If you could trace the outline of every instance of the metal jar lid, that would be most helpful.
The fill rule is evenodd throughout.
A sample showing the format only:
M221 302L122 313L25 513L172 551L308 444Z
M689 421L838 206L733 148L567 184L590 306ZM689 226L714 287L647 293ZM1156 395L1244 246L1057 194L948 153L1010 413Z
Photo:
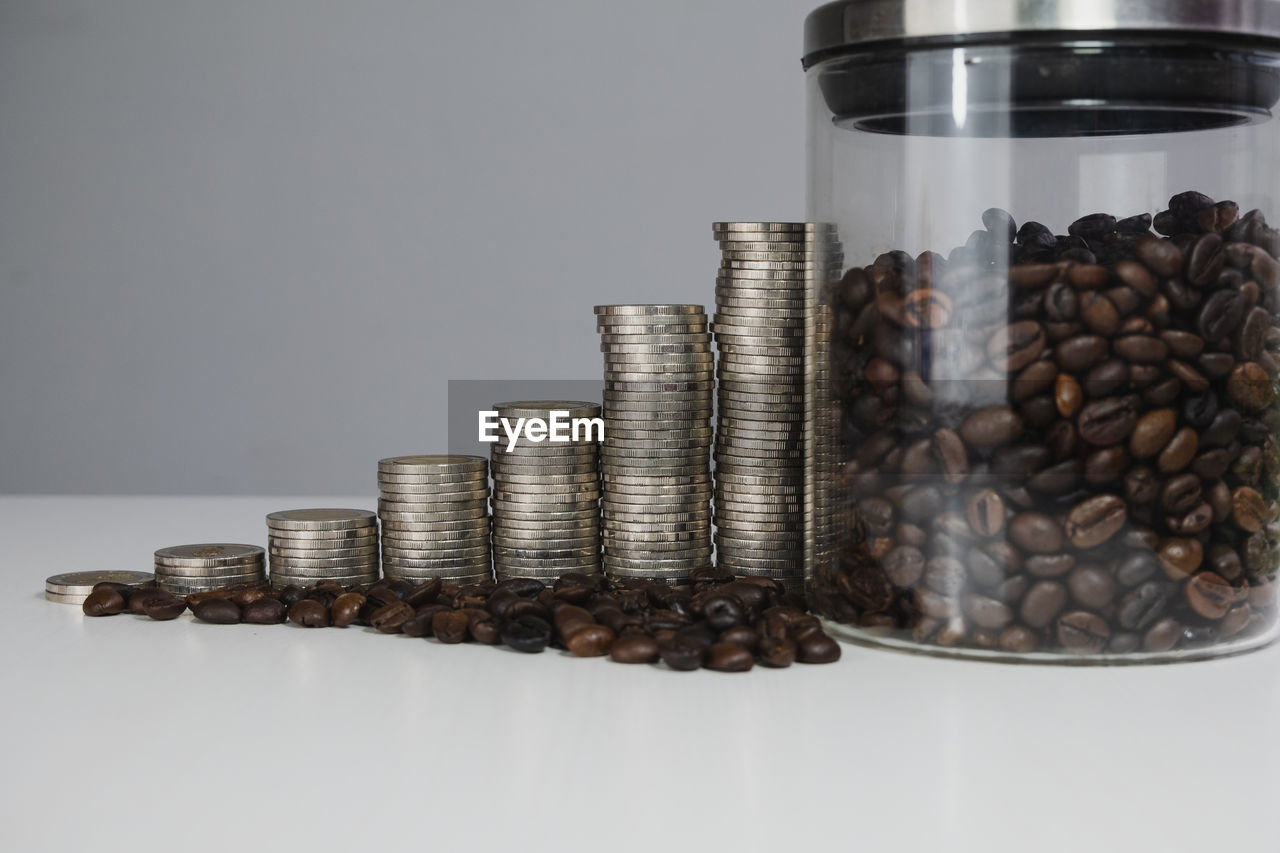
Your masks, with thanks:
M836 0L813 11L806 19L804 31L804 63L806 68L835 52L885 42L927 40L962 43L995 37L1005 38L1017 33L1183 33L1230 38L1245 44L1280 42L1280 0Z

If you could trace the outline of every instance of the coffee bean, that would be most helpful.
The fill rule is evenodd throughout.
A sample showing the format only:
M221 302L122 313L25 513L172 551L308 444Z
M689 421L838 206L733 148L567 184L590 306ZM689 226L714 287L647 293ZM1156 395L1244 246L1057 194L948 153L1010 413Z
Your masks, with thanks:
M796 660L801 663L810 664L822 664L835 662L840 659L842 652L838 643L820 630L804 633L797 641L797 649Z
M757 659L763 666L778 668L790 666L796 660L798 649L796 642L790 638L785 637L767 637L761 640L757 650Z
M1056 409L1061 416L1068 418L1073 417L1083 403L1084 393L1078 381L1070 373L1060 373L1056 379L1054 398Z
M1063 543L1063 532L1061 526L1052 518L1042 513L1034 512L1022 512L1014 516L1009 525L1009 536L1012 542L1027 551L1034 553L1052 553L1058 551Z
M1075 547L1083 549L1096 547L1118 533L1127 520L1127 510L1124 500L1113 494L1104 494L1092 497L1078 504L1068 513L1065 524L1066 535Z
M369 622L378 632L387 634L400 633L403 625L415 615L414 609L404 601L397 600L373 611L370 615Z
M475 642L484 645L496 645L501 642L500 623L497 619L490 616L477 614L473 615L469 614L467 629L468 636Z
M431 635L444 644L458 644L464 642L467 637L469 620L467 614L459 610L446 610L434 611L431 622Z
M1261 412L1274 403L1275 393L1269 374L1256 362L1244 362L1237 365L1227 378L1227 395L1234 404L1249 412Z
M1248 532L1256 532L1262 529L1275 516L1271 508L1263 497L1254 489L1247 486L1241 486L1232 493L1232 519L1236 526Z
M1098 447L1105 447L1117 444L1127 439L1136 425L1138 418L1137 412L1138 402L1137 397L1127 396L1118 398L1112 397L1087 404L1080 412L1077 422L1077 427L1081 438L1088 443Z
M1024 623L1032 628L1041 629L1049 625L1067 602L1067 589L1058 582L1045 580L1033 584L1022 598L1019 616Z
M1078 653L1095 654L1102 651L1106 646L1110 638L1110 628L1106 621L1096 614L1085 611L1072 611L1059 617L1056 624L1056 633L1058 641L1065 650Z
M596 624L580 624L566 637L566 646L573 655L580 657L595 657L609 654L611 647L615 641L615 633L604 625Z
M1134 245L1137 258L1153 272L1160 277L1165 278L1176 275L1181 271L1183 263L1182 252L1169 241L1149 236L1138 237Z
M143 611L151 619L162 622L177 619L187 611L187 602L177 596L159 590L145 596L140 592L135 593L129 601L129 605L141 598Z
M1072 599L1084 607L1095 611L1102 610L1112 602L1116 591L1116 583L1113 577L1101 567L1093 564L1078 565L1068 576L1066 583Z
M1028 558L1025 563L1026 570L1031 576L1043 578L1053 578L1062 576L1071 571L1076 563L1075 557L1065 553L1053 554L1035 555Z
M261 597L244 606L242 610L242 622L252 624L282 624L286 619L288 609L280 600L270 597Z
M754 665L754 658L750 651L743 647L732 643L720 642L714 644L708 649L704 665L708 669L723 672L742 672L750 670Z
M1181 637L1183 626L1176 620L1170 617L1166 617L1153 625L1146 632L1143 639L1143 650L1149 652L1163 652L1171 650Z
M988 358L996 369L1011 372L1018 372L1037 359L1046 347L1046 337L1043 327L1032 319L1014 323L1000 329L988 340L987 347Z
M347 592L337 597L330 608L330 624L334 627L345 628L355 623L359 618L367 599L363 594L356 592Z
M980 536L988 537L996 535L1003 529L1005 518L1005 505L998 493L992 489L986 489L972 494L967 501L967 516L970 527Z
M1036 636L1033 632L1022 626L1015 625L1007 628L999 634L998 646L1004 651L1015 654L1025 654L1035 650L1038 643Z
M124 611L126 604L124 597L119 591L111 587L98 585L85 599L81 607L85 615L93 617L115 615Z
M532 615L523 615L501 623L500 634L502 641L517 651L528 653L538 653L544 651L550 640L551 632L550 623L540 617Z
M1022 434L1023 428L1022 420L1014 410L1007 406L991 406L980 409L969 416L960 424L959 434L971 446L982 449L989 449L1012 443Z
M893 549L886 554L882 561L885 572L895 587L909 587L917 583L923 574L925 562L922 552L916 547L905 545Z
M654 638L647 634L641 633L626 633L616 638L611 645L609 653L611 658L614 662L627 664L640 664L655 663L659 658L659 644Z
M1191 609L1204 618L1214 620L1223 618L1234 603L1234 591L1228 581L1212 572L1202 571L1189 578L1184 587L1184 594Z
M1169 442L1177 428L1177 416L1172 408L1163 408L1147 412L1137 420L1130 438L1129 446L1131 454L1137 459L1144 459L1157 455Z
M1158 554L1160 566L1171 580L1180 581L1194 573L1201 565L1203 558L1203 548L1198 540L1185 538L1170 538L1161 545Z
M1011 609L1005 604L995 599L975 594L970 594L965 596L963 604L963 611L965 616L981 627L991 629L999 629L1003 628L1013 621L1014 615Z
M691 636L678 633L669 640L659 644L659 654L662 661L670 668L677 671L692 671L701 667L710 644L702 642Z
M194 616L201 621L216 624L235 624L241 621L241 608L229 599L221 598L214 598L202 601L191 608Z

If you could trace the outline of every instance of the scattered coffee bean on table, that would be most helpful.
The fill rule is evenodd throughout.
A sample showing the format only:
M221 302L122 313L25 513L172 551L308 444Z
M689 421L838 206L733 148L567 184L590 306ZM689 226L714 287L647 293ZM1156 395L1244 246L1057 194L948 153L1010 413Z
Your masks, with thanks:
M817 489L832 507L816 535L825 543L808 592L814 611L868 635L915 644L1015 654L1129 655L1235 644L1273 632L1277 618L1275 574L1280 551L1277 375L1280 371L1280 235L1257 210L1241 214L1235 203L1184 191L1156 216L1086 215L1060 236L1036 221L1014 228L1007 212L986 211L983 229L950 254L890 252L846 273L825 298L830 399L840 417L829 446L818 448ZM784 653L770 645L765 660Z
M757 662L766 667L787 667L793 662L828 663L840 659L840 646L824 632L817 618L805 612L803 601L771 577L740 577L708 566L693 571L688 584L678 585L643 579L612 580L600 574L565 573L549 586L539 579L522 578L457 585L435 578L417 584L389 578L353 588L329 580L307 587L274 588L266 582L230 586L181 598L159 590L142 590L109 583L98 584L84 603L85 614L99 617L127 611L159 620L172 620L189 607L197 620L221 625L290 623L305 628L368 626L378 632L432 638L444 644L471 643L507 646L517 651L536 654L550 647L578 657L607 657L618 664L664 663L672 670L710 669L728 672L750 671ZM1204 583L1196 595L1202 609L1213 610L1221 606L1222 594L1212 583ZM1080 630L1084 638L1090 626L1085 623Z

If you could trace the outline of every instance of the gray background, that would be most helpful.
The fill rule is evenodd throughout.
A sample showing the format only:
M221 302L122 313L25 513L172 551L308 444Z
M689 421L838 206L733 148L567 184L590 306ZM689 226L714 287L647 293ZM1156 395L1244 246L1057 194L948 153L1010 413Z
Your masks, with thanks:
M709 230L712 219L802 218L804 162L802 20L816 0L693 0L506 2L254 0L0 0L0 492L339 494L372 491L376 458L446 446L446 380L476 378L593 378L602 369L590 306L603 301L712 301L717 251Z

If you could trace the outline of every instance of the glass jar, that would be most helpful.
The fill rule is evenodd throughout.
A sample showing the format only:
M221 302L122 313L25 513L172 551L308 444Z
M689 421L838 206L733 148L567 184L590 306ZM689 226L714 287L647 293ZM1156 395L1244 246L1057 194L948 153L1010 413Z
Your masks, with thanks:
M1280 237L1265 217L1280 220L1280 125L1271 112L1280 97L1280 3L1270 0L1081 3L1070 0L841 0L814 11L806 21L808 220L835 225L844 267L829 277L815 271L808 357L807 593L834 633L872 644L969 657L1065 662L1121 663L1201 658L1259 648L1277 637L1276 572L1280 550L1277 374L1280 370Z

